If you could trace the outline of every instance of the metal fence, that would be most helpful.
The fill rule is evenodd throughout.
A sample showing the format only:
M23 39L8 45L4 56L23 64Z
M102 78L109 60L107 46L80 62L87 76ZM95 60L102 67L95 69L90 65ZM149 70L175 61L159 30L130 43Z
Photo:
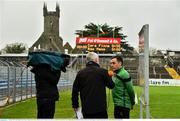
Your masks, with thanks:
M24 65L15 61L9 61L11 60L6 61L5 59L3 60L0 59L0 106L2 106L8 103L8 102L12 103L34 97L36 92L35 85L34 75L35 74L31 73L30 68L28 68ZM86 63L85 54L81 54L77 55L71 56L71 58L69 66L67 69L66 73L61 72L61 76L59 81L58 86L59 91L67 90L72 88L72 85L74 80L77 73L80 69L85 67ZM107 69L109 68L109 65L110 59L112 55L100 55L100 66ZM136 75L135 78L136 80Z
M28 68L24 65L17 62L13 62L5 61L0 60L0 106L3 106L9 103L15 103L15 102L24 100L30 98L34 97L36 93L35 84L34 75L35 74L31 73L30 68ZM60 80L58 84L58 87L60 91L64 90L71 89L73 81L77 72L78 71L72 68L67 68L66 74L62 72L61 75Z

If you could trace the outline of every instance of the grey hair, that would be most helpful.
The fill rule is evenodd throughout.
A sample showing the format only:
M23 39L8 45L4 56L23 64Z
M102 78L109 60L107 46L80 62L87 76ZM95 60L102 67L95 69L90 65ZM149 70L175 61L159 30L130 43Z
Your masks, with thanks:
M99 58L98 54L97 54L94 52L89 52L86 56L86 58L87 62L92 61L94 61Z

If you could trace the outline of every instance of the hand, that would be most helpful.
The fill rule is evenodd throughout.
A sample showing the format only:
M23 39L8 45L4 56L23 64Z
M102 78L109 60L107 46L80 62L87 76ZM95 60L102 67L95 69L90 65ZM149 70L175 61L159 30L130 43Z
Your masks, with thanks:
M112 70L108 70L108 74L110 77L114 76L114 72Z

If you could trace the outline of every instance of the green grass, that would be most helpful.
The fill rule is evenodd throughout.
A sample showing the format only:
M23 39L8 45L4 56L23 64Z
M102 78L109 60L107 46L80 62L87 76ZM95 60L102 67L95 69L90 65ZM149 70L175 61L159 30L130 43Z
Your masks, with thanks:
M35 118L36 116L36 101L33 97L33 99L31 99L17 103L6 107L7 108L1 109L2 111L0 112L2 112L1 116L2 114L1 118Z
M179 87L150 87L150 108L151 118L176 118L180 118L180 91ZM2 116L0 116L0 118L36 118L36 102L35 98L25 101L11 105L2 110ZM74 111L71 107L71 91L63 91L65 92L60 92L60 100L56 103L56 107L55 118L58 119L74 119L75 117ZM110 94L110 98L106 97L108 98L108 110L109 118L113 118L113 102L111 97L111 93L107 89L107 93L108 97ZM135 105L133 110L131 110L131 118L139 118L139 104ZM135 91L137 92L138 98L139 96L141 91L141 87L135 87Z
M150 106L151 116L154 118L180 118L180 87L151 87L150 90Z

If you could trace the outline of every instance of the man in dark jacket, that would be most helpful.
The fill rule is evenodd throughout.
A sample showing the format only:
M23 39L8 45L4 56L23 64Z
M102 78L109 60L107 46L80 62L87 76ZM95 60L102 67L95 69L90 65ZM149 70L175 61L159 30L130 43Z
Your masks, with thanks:
M97 54L93 52L89 52L86 57L87 61L86 67L80 71L78 73L75 80L73 85L72 96L72 106L76 112L76 109L77 111L79 106L78 97L80 91L80 95L82 107L82 113L84 118L108 118L107 112L106 91L106 86L111 89L114 87L114 84L111 78L108 74L108 71L104 69L100 68L99 63L99 58Z
M32 70L31 70L35 75L36 88L37 108L38 109L37 114L37 118L52 118L54 117L55 109L55 103L59 98L59 94L57 85L60 78L61 72L61 71L65 72L66 70L66 68L69 63L70 56L56 52L48 51L37 51L33 52L29 52L28 59L28 65L26 66L31 66L32 68Z
M54 117L55 109L55 103L59 98L59 94L57 86L58 82L60 77L61 71L51 71L51 69L48 65L42 64L38 66L36 66L31 70L35 75L36 87L36 91L37 105L38 111L37 118L52 118Z

